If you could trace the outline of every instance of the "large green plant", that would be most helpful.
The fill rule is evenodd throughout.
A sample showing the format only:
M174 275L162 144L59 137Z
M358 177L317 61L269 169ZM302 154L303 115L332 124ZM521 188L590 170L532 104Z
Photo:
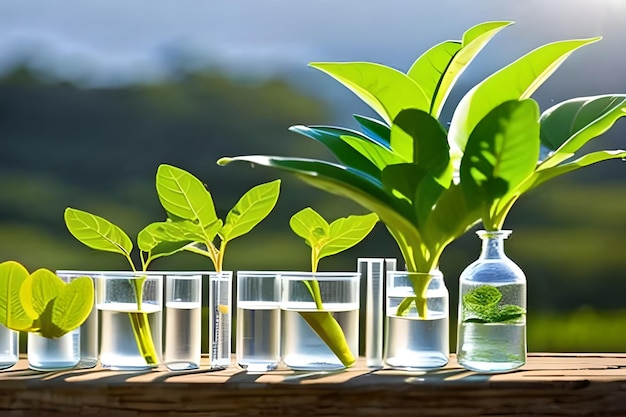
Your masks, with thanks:
M378 214L399 246L409 272L429 272L435 268L445 247L488 213L506 212L522 192L560 174L606 159L622 157L621 151L595 153L573 162L558 159L608 128L621 114L612 108L594 106L593 120L600 121L582 126L573 136L568 133L554 134L554 117L579 126L577 113L569 106L565 112L555 108L540 116L537 104L528 98L559 66L574 50L600 39L567 40L541 46L481 82L466 94L456 108L448 132L438 119L447 97L457 78L488 41L511 22L485 22L465 31L462 41L446 41L430 49L418 58L406 74L383 65L360 62L310 64L341 82L375 110L382 120L355 115L362 132L342 128L319 126L293 126L292 130L321 142L334 154L338 162L258 155L221 158L217 163L224 165L234 161L245 161L290 172L313 186L347 197ZM541 168L550 171L542 174L538 165L540 136L549 139L550 149L560 147L551 156L553 165ZM414 283L415 303L421 318L426 315L424 292L428 284L427 280Z

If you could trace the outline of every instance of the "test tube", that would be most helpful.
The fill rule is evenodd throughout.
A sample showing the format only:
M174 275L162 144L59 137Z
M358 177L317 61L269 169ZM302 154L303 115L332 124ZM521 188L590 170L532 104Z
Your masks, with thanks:
M211 368L225 368L231 365L231 330L232 298L232 271L223 271L221 272L210 272L209 275L210 288L209 293L209 331L210 365Z
M383 303L384 271L385 259L381 258L358 258L357 271L365 282L366 290L365 349L366 365L371 368L381 368L383 365Z

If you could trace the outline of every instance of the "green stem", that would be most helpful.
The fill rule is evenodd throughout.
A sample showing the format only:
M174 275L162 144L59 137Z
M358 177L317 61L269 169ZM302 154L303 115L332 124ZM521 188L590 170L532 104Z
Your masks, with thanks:
M156 367L159 363L159 358L153 341L147 313L139 311L137 312L130 312L128 313L133 331L137 344L138 349L141 354L149 367Z
M324 311L310 311L308 312L298 312L307 323L337 357L345 367L351 367L357 361L351 351L342 328L330 312Z
M351 367L357 361L351 351L342 328L333 316L331 312L324 311L319 283L317 280L307 280L302 281L309 291L314 301L318 311L304 311L298 312L311 328L337 357L345 367ZM316 270L314 263L313 269Z
M133 288L135 294L135 298L137 302L137 311L128 313L131 324L139 352L149 366L154 367L158 366L159 362L159 357L153 341L147 313L141 311L142 309L143 285L147 277L143 277L132 280Z

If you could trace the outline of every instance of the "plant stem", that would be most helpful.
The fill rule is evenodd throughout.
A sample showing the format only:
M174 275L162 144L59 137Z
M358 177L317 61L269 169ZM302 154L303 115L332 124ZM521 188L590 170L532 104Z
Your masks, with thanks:
M311 311L305 312L298 312L307 323L337 357L345 367L351 367L356 361L356 360L349 347L342 328L330 312L324 311Z
M152 336L147 313L139 311L137 312L130 312L128 313L133 331L137 344L138 349L148 366L155 367L159 365L159 357L153 342Z
M154 367L158 366L159 361L159 357L153 341L147 313L141 311L142 307L143 289L143 285L147 277L143 275L143 277L132 280L133 288L137 305L137 311L128 313L131 324L139 352L146 362L148 366Z
M337 357L345 367L350 367L357 361L351 351L342 328L333 316L331 312L324 311L319 283L317 280L305 280L303 282L311 294L318 311L300 311L299 313L311 328ZM313 267L314 273L317 267L314 262Z

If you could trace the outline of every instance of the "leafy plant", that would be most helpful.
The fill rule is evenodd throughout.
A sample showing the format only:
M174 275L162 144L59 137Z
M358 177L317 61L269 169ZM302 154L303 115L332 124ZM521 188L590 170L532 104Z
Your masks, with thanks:
M482 218L487 229L499 228L511 207L521 194L554 177L603 160L624 157L623 151L603 151L591 153L571 162L565 161L587 141L608 129L623 113L623 96L606 96L576 99L556 106L540 115L537 104L528 97L576 50L599 39L568 40L544 45L528 53L475 86L461 100L455 110L448 131L438 120L450 90L460 74L490 39L510 22L485 22L466 30L461 41L447 41L433 47L418 58L406 74L382 65L363 62L333 63L311 63L312 67L322 70L351 90L374 110L382 120L355 115L361 131L325 126L295 126L290 129L318 141L333 153L338 162L307 159L257 155L221 158L217 164L225 165L233 161L242 161L290 172L315 187L349 198L379 215L398 245L409 271L427 273L436 268L444 248ZM420 317L426 317L425 297L419 296L414 299ZM539 138L552 152L545 160L539 160ZM423 294L428 281L414 283L415 294Z
M168 216L167 229L170 239L179 239L179 243L185 243L182 249L205 256L211 259L216 271L221 272L226 246L230 241L249 232L269 214L277 202L280 190L280 179L255 186L243 195L222 221L217 217L211 194L199 179L179 168L164 164L159 166L156 178L156 186L159 199ZM219 239L219 245L213 242Z
M319 214L311 208L307 207L292 216L289 223L291 228L298 236L302 237L311 249L311 272L316 273L320 259L343 251L352 247L364 239L371 231L379 219L375 213L360 216L354 215L337 219L330 224ZM356 360L349 347L342 329L331 313L324 310L323 302L318 280L306 280L302 281L309 291L318 311L304 311L298 312L301 316L346 367L352 366Z
M495 286L487 285L481 285L466 293L462 298L463 316L466 317L463 321L473 323L490 323L515 322L523 318L526 313L525 309L519 306L509 304L500 306L499 304L502 298L502 293Z
M521 195L553 178L605 160L626 158L626 150L601 150L580 155L581 148L591 140L608 130L618 119L626 114L626 95L603 95L592 97L581 97L565 101L550 108L538 117L538 106L530 104L525 100L521 102L509 101L500 105L479 122L469 137L461 163L460 174L466 197L482 207L482 220L486 230L500 230L508 213ZM540 158L540 145L548 156Z
M52 272L46 269L39 269L31 274L20 264L14 261L7 261L0 264L0 324L13 330L37 333L46 338L58 338L77 328L86 320L92 309L94 301L94 286L90 277L78 277L67 284Z
M191 174L181 169L168 165L159 165L156 177L156 187L159 198L168 216L166 221L151 223L139 232L136 239L142 268L137 269L132 258L133 244L129 236L118 226L99 216L73 208L66 208L64 215L65 223L71 234L82 243L93 249L121 254L126 258L134 272L147 270L151 262L158 258L185 250L207 256L212 260L217 271L221 271L223 259L227 242L248 232L257 224L266 217L275 205L279 194L279 180L257 186L248 191L229 212L224 222L217 217L211 195L202 182ZM145 276L132 280L133 288L137 302L137 312L128 312L136 339L137 345L147 364L155 367L158 363L158 357L152 338L147 313L142 310L142 297ZM222 240L219 249L212 243L217 235Z

